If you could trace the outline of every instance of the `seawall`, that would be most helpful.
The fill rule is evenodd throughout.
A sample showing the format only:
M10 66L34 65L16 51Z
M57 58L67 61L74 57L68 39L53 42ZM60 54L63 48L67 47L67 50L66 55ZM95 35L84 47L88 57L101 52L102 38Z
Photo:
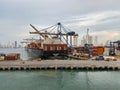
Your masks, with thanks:
M40 61L36 60L28 61L22 61L19 60L15 61L0 61L0 71L15 70L120 70L120 60L114 61L102 61L86 60L44 60Z

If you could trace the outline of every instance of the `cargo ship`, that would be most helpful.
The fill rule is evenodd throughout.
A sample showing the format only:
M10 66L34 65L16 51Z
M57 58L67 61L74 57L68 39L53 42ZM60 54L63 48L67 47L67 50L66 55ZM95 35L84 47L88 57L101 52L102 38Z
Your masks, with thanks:
M36 27L31 24L29 25L36 31L34 32L30 32L30 34L37 34L41 37L39 39L35 39L30 41L29 42L25 47L26 50L28 54L29 55L33 57L37 57L35 58L42 57L48 57L53 56L57 57L55 56L60 56L64 57L67 56L68 52L68 48L72 48L73 46L73 42L74 42L74 46L76 46L77 42L78 34L75 33L75 32L65 29L65 27L60 23L58 23L54 25L44 29L40 30L36 29ZM73 39L74 37L74 40Z
M47 38L44 40L37 40L33 42L29 42L31 43L27 44L26 49L29 55L37 58L38 57L45 57L58 55L59 56L66 56L67 54L67 47L68 49L67 44L61 43L60 44L60 39L58 38Z

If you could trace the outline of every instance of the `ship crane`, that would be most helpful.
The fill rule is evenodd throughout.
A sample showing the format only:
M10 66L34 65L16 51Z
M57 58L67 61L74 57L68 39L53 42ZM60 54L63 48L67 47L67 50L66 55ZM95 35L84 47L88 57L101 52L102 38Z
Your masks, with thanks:
M58 23L54 25L44 29L40 30L41 31L37 30L31 23L30 26L37 32L30 32L30 34L38 34L42 36L43 37L47 35L47 36L51 37L55 36L60 39L61 42L64 42L65 41L70 47L77 46L77 44L78 34L77 34L73 31L71 31L67 29L59 22Z

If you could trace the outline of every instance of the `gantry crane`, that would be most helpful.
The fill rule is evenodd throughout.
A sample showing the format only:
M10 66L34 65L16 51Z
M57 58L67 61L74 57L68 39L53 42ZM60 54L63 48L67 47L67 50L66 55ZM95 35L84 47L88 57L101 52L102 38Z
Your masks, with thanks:
M65 28L60 22L54 25L41 30L36 29L35 26L34 27L31 23L30 26L36 31L34 32L30 32L30 34L39 34L44 40L46 36L49 37L56 37L60 39L61 43L65 41L70 47L77 46L78 33L77 35L75 32Z

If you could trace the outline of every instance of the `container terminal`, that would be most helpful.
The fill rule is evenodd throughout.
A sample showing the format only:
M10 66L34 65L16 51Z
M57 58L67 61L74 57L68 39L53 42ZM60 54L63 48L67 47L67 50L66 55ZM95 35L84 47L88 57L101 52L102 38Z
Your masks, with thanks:
M39 30L34 26L31 23L30 26L36 31L34 32L30 32L30 34L35 34L39 35L39 39L23 39L25 40L20 43L26 43L25 49L30 56L37 58L37 59L30 61L24 61L20 59L20 54L18 53L12 53L8 54L0 53L0 70L11 70L13 69L22 70L41 69L85 69L105 69L120 70L120 40L116 41L110 42L109 46L94 46L94 45L87 42L84 46L78 46L78 37L79 35L75 32L68 29L59 22L59 23L56 24L46 28ZM46 58L53 59L55 60L42 60ZM57 58L64 58L64 60L57 60ZM87 30L87 34L88 36L88 32Z
M89 42L89 29L87 29L86 39L87 38L85 45L84 43L84 46L78 46L78 37L79 37L78 33L75 32L70 29L66 28L64 25L59 22L58 23L49 27L39 30L34 26L31 23L30 25L34 30L36 32L30 32L30 34L35 34L39 35L39 39L31 39L33 40L27 39L23 39L28 41L27 46L26 44L25 48L29 55L35 57L40 58L44 57L45 58L49 58L54 57L52 58L63 57L61 58L68 57L74 57L80 59L90 59L91 57L103 55L112 56L119 56L120 54L120 41L118 40L119 41L110 42L109 46L96 46L90 43Z

